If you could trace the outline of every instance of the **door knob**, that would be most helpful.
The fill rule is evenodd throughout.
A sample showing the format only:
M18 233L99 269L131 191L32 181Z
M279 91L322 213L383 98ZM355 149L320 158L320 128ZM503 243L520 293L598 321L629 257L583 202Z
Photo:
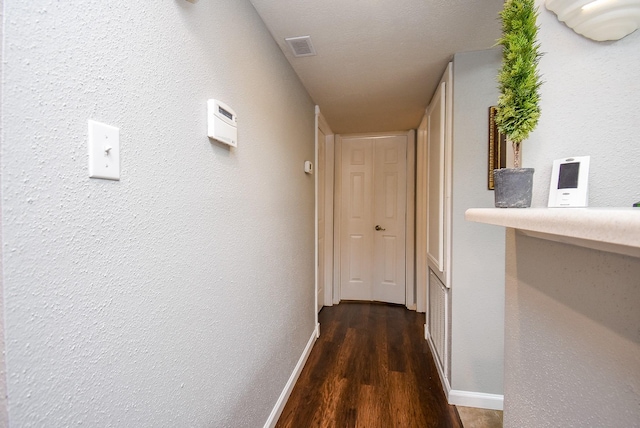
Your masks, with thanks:
M386 229L381 227L380 225L376 225L375 228L376 231L385 231Z

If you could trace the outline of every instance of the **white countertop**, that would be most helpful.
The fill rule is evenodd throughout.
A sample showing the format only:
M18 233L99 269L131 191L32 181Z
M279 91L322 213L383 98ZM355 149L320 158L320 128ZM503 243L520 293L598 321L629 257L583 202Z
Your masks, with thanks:
M640 208L528 208L524 209L512 208L474 208L466 210L465 220L519 229L524 233L536 237L583 246L600 250L613 252L640 257Z

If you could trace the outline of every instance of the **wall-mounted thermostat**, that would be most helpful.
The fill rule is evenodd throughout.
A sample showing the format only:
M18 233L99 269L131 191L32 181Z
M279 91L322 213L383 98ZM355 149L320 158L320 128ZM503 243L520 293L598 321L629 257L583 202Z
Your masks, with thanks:
M304 172L308 174L312 174L313 172L313 165L311 161L305 161L304 166Z
M584 207L588 206L588 178L589 172L590 156L556 159L553 164L548 203L548 207Z
M222 102L211 98L207 103L208 111L208 136L211 138L233 147L237 147L237 117L235 111Z

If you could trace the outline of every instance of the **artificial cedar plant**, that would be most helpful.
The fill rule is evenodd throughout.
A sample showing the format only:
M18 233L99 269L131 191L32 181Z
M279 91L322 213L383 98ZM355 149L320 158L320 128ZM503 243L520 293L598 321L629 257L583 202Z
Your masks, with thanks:
M536 21L538 13L534 5L534 0L506 0L503 9L500 13L502 24L502 37L496 42L503 47L503 55L502 66L498 75L498 79L500 94L498 101L498 110L496 118L496 123L499 130L512 143L514 151L514 168L520 168L520 145L537 125L540 114L539 100L540 101L539 89L542 83L537 70L538 63L542 54L539 52L540 46L537 40L538 27Z

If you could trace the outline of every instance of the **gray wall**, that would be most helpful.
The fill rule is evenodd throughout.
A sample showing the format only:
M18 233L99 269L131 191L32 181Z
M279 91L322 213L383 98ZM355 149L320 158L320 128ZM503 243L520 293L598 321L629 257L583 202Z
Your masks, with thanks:
M510 230L507 242L508 265L507 269L505 361L505 427L636 426L639 417L640 399L638 313L640 267L637 259L517 236ZM590 206L629 206L640 198L640 143L640 107L638 71L640 67L640 30L617 42L596 43L576 34L545 9L542 0L537 0L540 10L540 41L545 55L540 65L545 82L542 91L542 117L538 128L524 145L524 166L537 168L534 186L534 205L546 207L552 159L575 155L591 155Z
M640 200L640 169L638 165L640 157L639 137L640 133L640 80L637 75L640 68L640 30L619 41L611 42L595 42L578 35L557 19L555 14L545 9L543 0L538 0L541 50L545 53L540 62L540 70L544 83L541 89L541 101L542 114L538 127L523 144L523 166L536 168L532 206L547 207L552 160L566 157L591 155L591 167L589 184L590 206L601 207L610 206L629 206Z
M495 227L464 221L465 210L474 207L492 207L494 203L494 192L487 189L488 144L488 108L496 103L498 95L495 80L501 57L499 49L455 54L454 59L453 186L452 240L452 318L451 387L455 390L493 394L503 394L504 278L504 236L496 232Z
M303 173L303 162L314 157L314 105L248 1L172 1L149 4L129 1L29 2L11 0L5 3L2 156L2 216L4 260L3 275L10 426L221 426L256 427L264 424L314 329L314 178ZM119 182L88 179L86 121L91 118L120 128L122 174ZM206 138L206 99L219 98L236 109L239 117L239 148L229 149Z

